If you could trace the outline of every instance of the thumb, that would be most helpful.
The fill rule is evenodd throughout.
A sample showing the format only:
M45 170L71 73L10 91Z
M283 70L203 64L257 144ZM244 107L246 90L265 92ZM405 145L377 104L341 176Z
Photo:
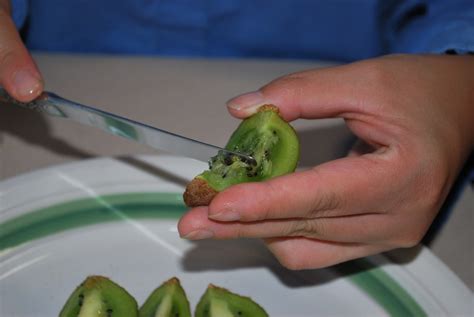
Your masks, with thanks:
M43 84L41 76L35 64L23 43L10 16L8 3L0 2L0 85L4 87L12 97L20 101L26 102L30 101L39 95L43 89Z
M229 100L227 104L230 113L237 118L245 118L253 114L263 104L273 104L278 107L283 118L289 122L298 118L313 119L344 116L343 114L354 111L358 107L354 97L361 94L361 82L354 79L354 63L350 65L305 71L283 76L273 81L256 91L244 94Z

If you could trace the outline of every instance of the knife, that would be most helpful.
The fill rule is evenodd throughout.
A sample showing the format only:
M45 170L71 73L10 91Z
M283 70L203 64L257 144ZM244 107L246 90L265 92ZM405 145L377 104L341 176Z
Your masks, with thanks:
M243 161L251 164L255 162L254 158L249 155L229 150L170 132L136 121L101 110L93 107L80 104L61 97L51 92L44 92L34 100L26 103L17 101L13 98L0 86L0 103L19 106L30 109L55 117L65 118L82 124L100 129L111 134L135 141L157 149L207 162L213 157L219 154L234 156L238 157Z

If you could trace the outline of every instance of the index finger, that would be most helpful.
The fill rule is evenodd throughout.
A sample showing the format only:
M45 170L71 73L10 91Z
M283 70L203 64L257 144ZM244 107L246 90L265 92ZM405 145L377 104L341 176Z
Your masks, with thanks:
M267 84L256 91L243 94L232 99L227 102L228 109L231 114L239 118L245 118L253 114L263 104L273 104L278 107L283 118L289 122L298 118L311 119L337 117L355 111L358 107L358 101L353 97L363 95L367 88L361 83L355 82L351 76L354 68L353 64L321 69L316 69L290 74L276 79Z

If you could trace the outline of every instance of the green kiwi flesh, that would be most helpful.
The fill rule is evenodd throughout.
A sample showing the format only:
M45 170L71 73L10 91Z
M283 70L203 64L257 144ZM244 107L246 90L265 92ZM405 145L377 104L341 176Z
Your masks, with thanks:
M106 277L100 276L90 276L75 289L66 302L59 315L61 317L134 317L138 316L138 308L137 303L133 297L123 288Z
M210 284L197 305L195 311L195 317L269 317L265 310L250 298L238 295L227 290Z
M139 317L191 317L190 306L184 290L180 284L180 281L174 277L164 283L152 292L139 310Z
M242 121L238 127L231 136L225 148L228 150L245 154L252 156L256 161L246 161L236 155L220 153L209 161L209 169L197 176L194 181L200 181L199 186L190 183L184 194L185 203L189 206L207 205L215 194L233 185L246 182L258 182L295 171L299 157L299 141L296 133L292 126L280 117L277 107L270 105L263 105L257 113ZM208 192L203 194L204 189ZM201 186L205 182L206 186Z

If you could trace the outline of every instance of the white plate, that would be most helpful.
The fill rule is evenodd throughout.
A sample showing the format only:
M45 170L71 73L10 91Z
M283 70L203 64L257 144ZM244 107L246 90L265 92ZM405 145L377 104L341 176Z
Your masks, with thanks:
M282 268L258 240L204 241L193 243L180 239L176 229L177 220L185 210L181 197L185 183L205 168L205 164L191 160L168 156L150 156L128 159L102 158L73 163L37 171L0 182L0 316L56 316L72 290L88 275L97 274L108 276L128 290L141 303L154 288L172 276L178 277L187 293L193 310L208 284L212 283L251 297L265 308L271 316L467 316L471 313L473 296L467 287L440 261L424 247L411 252L376 256L321 270L291 271Z

